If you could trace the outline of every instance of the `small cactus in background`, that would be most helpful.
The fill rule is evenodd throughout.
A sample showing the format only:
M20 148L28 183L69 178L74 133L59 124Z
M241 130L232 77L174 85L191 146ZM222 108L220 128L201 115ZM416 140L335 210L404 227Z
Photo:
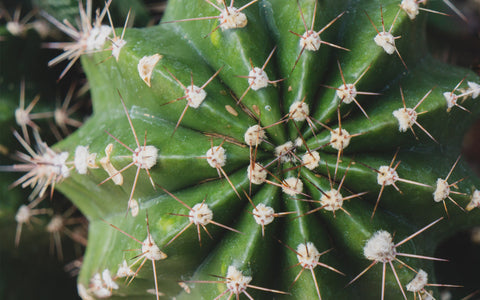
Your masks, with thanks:
M26 100L23 88L15 117L21 133L13 132L23 149L18 162L1 169L28 173L14 182L13 186L31 187L30 204L22 206L17 220L20 227L38 214L53 212L36 204L56 190L67 196L88 220L88 243L78 279L78 293L83 299L128 297L136 298L217 299L229 297L304 299L364 298L401 299L438 295L432 261L446 261L434 253L440 241L479 222L479 181L460 155L463 136L480 113L476 100L480 92L480 78L468 70L438 62L426 52L424 25L427 12L423 1L246 0L242 1L170 0L161 24L140 29L126 28L128 21L114 25L111 10L117 0L108 1L95 14L90 0L79 4L80 20L77 28L44 3L40 15L71 38L69 42L47 42L47 47L63 50L49 65L65 64L58 74L60 82L67 79L76 61L80 59L89 83L93 114L82 121L70 115L77 110L75 103L69 108L74 88L70 88L64 103L51 113L33 106L42 99ZM71 210L55 214L46 229L53 234L59 254L59 232L73 233L67 226L85 222ZM36 121L39 117L53 119L60 127L52 132L60 139L76 127L80 128L51 147L42 141ZM9 35L17 35L26 24L20 23L13 32L7 24ZM14 241L21 246L19 232Z

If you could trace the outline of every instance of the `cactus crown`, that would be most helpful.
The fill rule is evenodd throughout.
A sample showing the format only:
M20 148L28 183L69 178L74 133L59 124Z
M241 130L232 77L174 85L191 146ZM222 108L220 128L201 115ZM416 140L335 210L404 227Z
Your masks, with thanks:
M49 62L51 66L69 59L61 79L80 56L91 87L93 114L80 129L50 149L34 129L34 141L29 141L27 125L35 129L32 114L23 105L15 116L24 136L14 133L27 153L21 154L22 162L8 169L29 172L13 184L34 187L30 200L45 196L48 188L54 186L67 196L89 218L89 242L79 279L79 295L84 299L128 296L141 298L153 293L157 299L162 295L179 299L206 299L245 295L249 298L282 297L293 299L352 298L360 294L375 298L407 298L405 290L424 295L428 273L432 275L433 264L415 259L442 260L433 256L436 243L450 234L479 221L478 210L465 215L463 210L478 207L477 179L458 155L463 135L480 111L474 100L479 94L479 78L467 70L442 64L428 56L424 39L424 1L253 0L249 1L170 0L162 23L146 29L115 29L101 22L108 16L111 24L110 1L92 18L92 2L80 6L80 29L59 21L45 11L42 15L74 41L57 45L65 52ZM23 210L16 220L24 224L32 213ZM131 284L123 284L122 277L131 278ZM410 240L422 232L423 239ZM449 219L436 224L446 214ZM394 271L386 274L386 264Z

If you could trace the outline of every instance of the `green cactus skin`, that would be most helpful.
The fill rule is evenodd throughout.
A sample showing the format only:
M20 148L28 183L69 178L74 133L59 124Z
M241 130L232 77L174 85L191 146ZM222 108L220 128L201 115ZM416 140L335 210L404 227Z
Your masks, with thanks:
M450 92L461 80L479 82L479 78L470 71L438 62L428 55L424 32L425 12L412 20L401 10L391 34L402 37L395 42L408 70L396 54L388 55L373 42L376 33L369 17L381 31L380 8L388 31L399 9L399 1L388 0L339 1L319 0L314 29L318 30L340 14L346 13L321 34L321 39L351 50L338 50L323 44L316 53L305 50L291 73L300 51L299 37L289 32L303 33L305 29L296 0L261 0L243 10L249 21L245 28L213 31L219 21L215 19L161 24L150 28L127 29L118 62L105 52L82 56L82 64L91 85L93 115L80 129L53 147L58 151L68 151L72 161L77 146L88 146L91 153L98 153L97 166L109 142L114 144L111 160L117 171L131 163L131 152L114 138L135 150L137 146L121 102L122 97L141 144L152 145L158 149L157 162L149 171L156 186L152 187L146 171L140 170L133 197L141 207L136 217L125 214L137 169L134 165L122 173L125 183L119 187L110 180L100 185L109 175L101 168L88 170L87 176L75 173L56 186L90 219L89 241L78 283L87 289L94 275L108 268L114 275L125 258L130 264L141 251L125 251L142 248L139 243L108 225L112 224L140 241L147 237L146 215L148 210L149 230L155 242L168 257L155 263L159 292L177 299L213 299L226 291L224 280L209 275L226 276L230 265L252 277L251 285L287 292L292 295L281 295L251 288L246 290L254 299L317 299L318 295L310 270L306 270L294 281L301 269L294 251L300 243L313 242L319 252L334 249L320 257L320 262L344 272L346 277L319 266L313 270L323 299L379 299L381 294L382 268L379 263L349 286L344 287L371 263L363 254L365 243L378 229L394 233L395 244L446 214L442 203L434 203L432 195L437 178L445 178L459 155L463 136L480 112L473 98L460 104L471 112L455 107L447 113L443 92ZM310 107L311 117L333 128L338 128L336 91L323 86L337 87L343 84L337 64L338 59L347 83L353 82L370 66L368 71L355 87L360 91L382 93L376 96L359 95L358 100L370 118L366 118L354 103L340 105L341 126L354 136L337 163L337 151L329 146L330 132L319 125L315 133L304 121L296 123L309 149L320 148L321 164L313 170L301 167L298 161L282 164L275 163L267 168L276 178L299 177L304 185L303 192L316 201L331 188L328 176L335 177L334 189L347 172L341 192L345 196L369 192L343 203L347 212L322 210L306 214L320 204L301 201L306 195L289 196L273 184L251 185L246 174L251 159L249 147L229 140L243 142L246 129L256 124L267 126L281 120L292 103L304 100ZM480 222L478 209L465 213L446 199L449 217L398 248L399 252L433 257L436 246L447 237ZM212 239L203 231L200 247L194 225L165 247L189 223L189 219L175 214L186 215L190 210L161 189L167 190L190 207L204 201L213 212L213 220L241 232L233 232L212 224L206 226ZM255 160L265 166L274 159L273 148L299 137L296 127L292 120L266 129L268 144L264 143L257 150ZM111 299L154 299L147 290L155 288L151 263L147 262L129 286L120 279ZM163 22L218 15L218 11L203 0L170 0ZM418 122L436 139L436 143L414 125L418 139L410 132L400 132L392 112L402 107L401 85L407 107L414 107L430 89L434 89L418 109ZM431 185L427 187L397 182L400 193L391 186L385 186L375 216L371 217L380 189L374 169L390 163L398 148L398 174L400 178ZM208 95L198 109L189 107L176 131L175 126L186 105L185 100L163 105L184 95L184 91L170 73L187 87L192 72L195 85L201 86L221 67L219 74L204 88ZM455 190L466 194L451 196L460 206L465 207L474 188L480 186L477 178L461 159L448 180L450 184L465 177ZM248 87L247 79L239 77L249 74L251 65L261 67L275 46L276 50L265 70L271 80L286 79L258 91L250 90L237 106L236 102ZM242 191L251 194L253 204L268 204L278 212L296 212L265 226L265 235L250 213L253 208ZM240 198L225 178L218 179L218 170L209 166L204 157L210 148L222 144L228 154L224 170ZM150 87L138 76L137 67L140 58L158 53L163 56L154 68ZM388 264L385 291L387 299L404 299ZM421 268L430 273L429 282L436 283L432 261L403 257L402 261L417 270ZM403 288L415 276L414 272L394 262ZM300 4L307 24L311 24L315 0L301 0ZM297 157L308 151L304 144L296 149ZM190 286L191 294L181 289L179 281ZM237 117L226 110L227 104L238 112ZM249 2L237 0L234 5L239 8ZM243 109L256 113L256 120ZM272 174L267 179L278 183Z

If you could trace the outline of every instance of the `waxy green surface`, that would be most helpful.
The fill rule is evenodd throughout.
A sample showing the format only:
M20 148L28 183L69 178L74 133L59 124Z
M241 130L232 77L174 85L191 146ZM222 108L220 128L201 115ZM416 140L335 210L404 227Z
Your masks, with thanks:
M322 39L349 49L345 51L324 45L316 52L304 51L295 69L291 70L301 50L296 36L288 31L303 34L304 28L296 0L262 0L244 9L249 24L244 28L212 31L218 24L217 19L163 24L149 28L127 30L119 62L103 53L82 57L82 63L91 85L94 113L82 128L56 146L73 154L76 145L87 145L102 158L107 143L115 143L111 161L119 169L131 162L131 153L108 135L107 131L131 148L137 147L121 104L119 92L124 99L141 144L154 145L160 150L157 163L150 171L154 181L191 206L204 200L214 212L213 220L239 230L241 234L209 224L207 228L213 239L203 232L200 247L194 225L167 247L162 247L189 223L187 218L170 214L188 214L188 209L158 188L152 188L145 171L141 171L134 197L141 204L138 217L125 216L136 166L124 172L125 182L121 187L109 182L99 185L108 175L101 169L90 170L87 176L74 174L58 186L90 220L89 243L78 282L88 286L91 276L107 267L114 273L124 258L131 262L141 251L124 251L142 246L106 224L113 224L143 242L147 233L145 218L147 210L153 239L169 257L156 263L159 291L177 299L212 299L225 291L225 284L191 282L223 280L209 275L225 276L230 264L252 277L252 285L289 292L288 297L248 288L247 292L256 298L316 299L317 294L310 270L306 270L292 286L300 268L294 250L300 242L312 241L320 252L334 248L319 259L347 276L317 266L315 273L323 299L362 297L379 299L381 289L381 263L349 287L344 286L371 263L363 257L363 245L375 231L383 229L395 234L396 243L445 214L442 203L434 203L432 196L434 189L398 182L402 195L391 186L386 186L373 221L371 215L380 189L373 170L389 164L398 147L399 177L434 186L437 178L444 178L459 154L463 134L478 116L479 108L472 98L462 103L471 113L454 108L448 114L442 93L452 90L462 78L477 82L478 78L469 71L437 62L426 53L423 26L425 11L412 21L401 11L392 30L400 53L408 66L407 71L397 55L388 55L372 41L376 33L365 12L381 31L380 6L388 30L398 10L398 1L319 1L314 29L318 31L341 12L346 13L321 35ZM283 172L294 165L279 166L275 161L269 169L276 177L299 176L304 183L304 193L316 201L322 196L317 187L325 191L330 188L328 173L338 183L352 160L342 191L343 196L364 192L368 194L343 203L349 214L322 210L313 214L302 216L319 204L302 201L307 196L290 197L272 185L250 186L246 174L250 160L248 147L226 142L227 163L224 169L242 197L238 198L226 179L219 180L217 172L202 158L211 145L212 138L204 133L213 133L243 142L243 135L248 127L258 123L267 126L280 120L288 111L290 104L305 97L314 118L333 128L338 127L335 91L322 85L337 87L342 84L336 60L340 62L347 83L355 81L366 68L371 67L356 87L360 91L382 93L378 96L357 96L371 120L366 118L354 103L341 106L342 126L352 134L360 133L345 151L335 177L336 151L327 145L331 134L320 126L314 135L306 124L297 124L310 149L320 147L321 165L313 171L303 168ZM436 245L443 239L480 221L479 211L465 213L446 200L450 217L398 249L402 252L432 256ZM417 119L437 140L438 145L414 125L418 139L410 132L401 133L392 112L401 107L400 86L403 90L407 107L413 107L430 89L435 88L417 111L427 111ZM265 70L271 80L286 79L280 84L257 91L250 90L241 103L251 111L260 113L254 120L235 103L248 87L247 79L237 77L249 74L250 64L261 67L275 45L277 49ZM183 88L168 74L167 68L186 86L190 84L190 72L197 87L207 81L220 67L222 72L205 88L208 96L198 109L189 108L175 133L174 128L186 104L185 100L162 105L183 95ZM163 21L219 15L218 11L202 0L171 0ZM154 288L151 261L147 263L129 286L122 286L113 298L153 299L145 290ZM269 203L277 212L296 211L293 215L277 219L266 227L265 237L250 213L253 208L242 191L250 192L254 203ZM267 129L268 141L276 146L300 136L290 121ZM137 63L143 56L156 54L164 56L154 69L150 88L138 76ZM459 191L470 194L478 179L461 160L448 182L466 178L459 185ZM402 299L392 271L387 270L386 290L387 299ZM270 146L264 143L258 150L257 160L265 165L275 159ZM417 259L403 259L414 268L433 273L433 263ZM312 20L314 0L299 1L308 27ZM403 286L414 277L414 273L405 268L396 268ZM461 207L466 207L468 196L452 195ZM189 295L177 285L185 280L192 290ZM226 104L236 109L238 116L227 113ZM222 143L224 138L213 138L214 147ZM306 150L304 145L295 152L299 157ZM236 0L235 6L240 7L248 2Z

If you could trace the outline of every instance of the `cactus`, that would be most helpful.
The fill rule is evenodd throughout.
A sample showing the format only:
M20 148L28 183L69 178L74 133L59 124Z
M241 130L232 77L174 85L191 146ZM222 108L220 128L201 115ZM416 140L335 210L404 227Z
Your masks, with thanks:
M480 112L475 99L480 91L479 78L468 70L438 62L428 54L424 29L427 12L415 9L421 1L379 1L287 0L235 1L170 0L161 24L143 29L116 29L114 34L107 25L101 26L110 2L93 19L86 13L82 18L83 29L72 30L44 11L43 16L75 39L68 47L70 63L80 59L90 85L94 113L78 130L24 165L40 179L30 197L43 196L51 185L70 199L89 220L88 244L78 280L79 294L83 299L128 297L132 299L171 297L178 299L215 299L229 297L304 299L365 298L411 299L439 291L425 283L436 283L433 262L437 245L444 239L479 222L478 179L460 155L463 136Z

